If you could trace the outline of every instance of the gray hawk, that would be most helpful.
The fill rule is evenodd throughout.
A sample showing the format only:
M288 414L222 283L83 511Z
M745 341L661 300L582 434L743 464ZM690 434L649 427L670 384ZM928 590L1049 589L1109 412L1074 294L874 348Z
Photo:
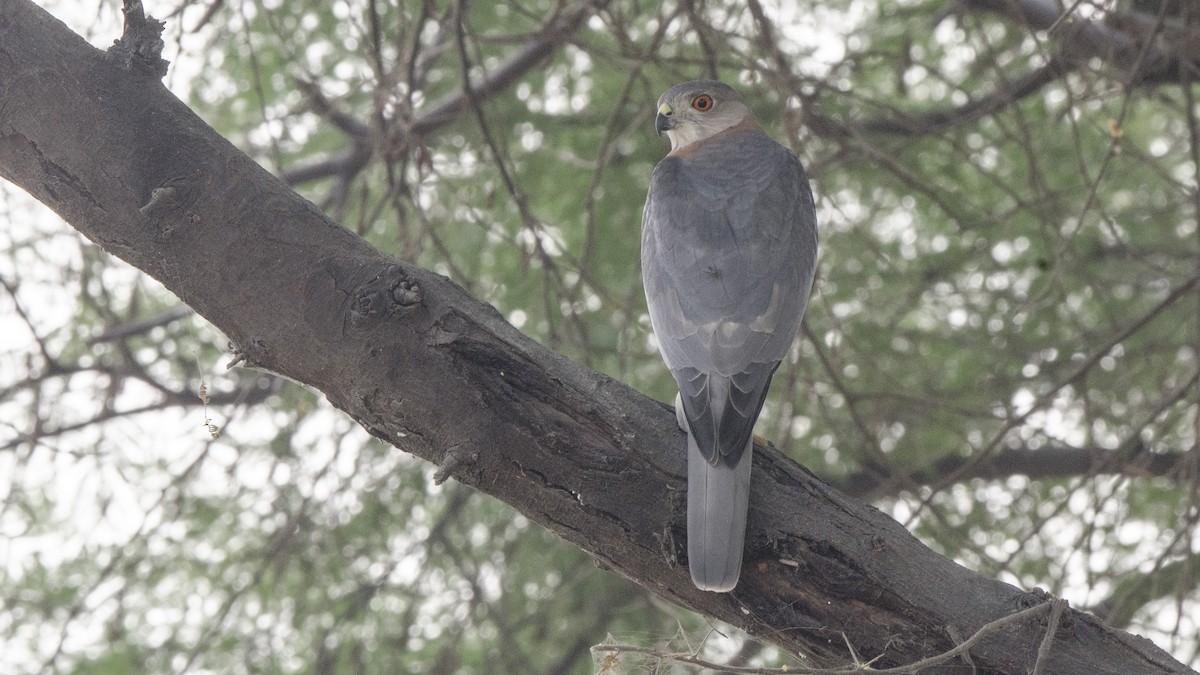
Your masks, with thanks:
M672 150L654 169L643 214L641 259L644 287L653 330L663 358L679 386L675 406L678 424L688 435L687 549L692 581L701 589L720 592L732 591L739 578L746 527L754 427L775 370L789 350L799 328L814 278L817 244L814 202L805 171L795 155L766 134L738 93L722 82L702 80L683 83L668 89L658 101L655 129L669 138Z

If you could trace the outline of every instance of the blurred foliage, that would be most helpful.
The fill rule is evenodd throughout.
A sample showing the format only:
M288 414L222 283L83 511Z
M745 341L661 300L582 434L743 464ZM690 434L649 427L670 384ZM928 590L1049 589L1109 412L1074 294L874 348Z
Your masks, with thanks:
M1088 63L983 117L954 116L955 108L1007 88L1055 54L1052 39L999 17L923 1L769 4L770 33L743 3L416 2L235 0L213 4L147 3L149 13L167 19L173 86L209 123L276 173L336 162L353 143L341 114L365 130L370 158L295 187L380 248L449 276L544 343L665 401L674 393L649 334L637 269L641 206L650 170L666 150L650 124L657 93L676 81L715 76L738 85L768 128L810 166L819 208L822 261L802 340L779 372L759 430L821 477L895 515L928 544L963 564L1017 585L1044 588L1152 639L1186 663L1198 664L1200 327L1197 106L1185 86L1129 87L1104 62ZM789 662L776 651L667 605L496 503L457 485L434 486L431 468L373 440L309 391L246 371L223 371L225 341L197 319L175 316L113 340L108 332L169 313L173 297L8 194L0 211L14 227L0 234L0 311L19 333L0 352L0 557L3 561L0 663L7 672L591 672L590 646L610 639L687 651L703 640L705 658L766 666ZM559 30L562 43L508 86L472 97L453 117L413 134L425 111L497 72L515 52ZM929 111L947 111L947 122L931 130L913 122ZM912 123L905 132L880 132L880 120ZM195 393L203 377L212 400L205 413ZM222 428L215 441L200 426L206 413ZM555 22L583 11L577 30Z

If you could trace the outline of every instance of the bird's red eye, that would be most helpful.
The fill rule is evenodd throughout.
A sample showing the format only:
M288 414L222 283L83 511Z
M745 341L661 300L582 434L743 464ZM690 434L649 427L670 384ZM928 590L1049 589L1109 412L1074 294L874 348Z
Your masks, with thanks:
M696 96L692 101L692 106L696 111L705 112L711 109L713 105L713 101L712 97L706 94Z

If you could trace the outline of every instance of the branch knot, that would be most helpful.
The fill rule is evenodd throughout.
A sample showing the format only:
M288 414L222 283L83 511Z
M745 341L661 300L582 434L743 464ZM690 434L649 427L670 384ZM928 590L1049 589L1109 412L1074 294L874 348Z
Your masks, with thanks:
M161 37L166 24L145 14L140 0L125 0L123 10L125 17L123 34L106 52L107 59L118 63L124 70L139 70L160 79L166 74L169 62L161 57L165 44Z

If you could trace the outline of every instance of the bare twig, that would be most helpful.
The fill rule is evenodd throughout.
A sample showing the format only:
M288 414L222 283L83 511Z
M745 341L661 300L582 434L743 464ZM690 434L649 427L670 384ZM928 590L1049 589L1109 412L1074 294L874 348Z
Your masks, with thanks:
M1021 76L1002 88L960 106L944 110L935 110L915 115L903 115L898 113L894 116L873 118L854 125L861 133L914 136L939 133L953 127L970 123L996 113L1013 104L1038 92L1046 85L1062 77L1073 66L1058 59L1053 59L1048 63Z
M110 326L98 334L88 338L87 344L93 345L120 340L130 337L143 334L154 328L168 325L193 314L194 310L183 304L179 304L147 317L137 320Z
M1067 602L1059 597L1049 602L1050 608L1046 631L1037 653L1037 659L1031 675L1042 675L1048 661L1050 652L1061 620L1064 612L1067 607Z
M1160 451L1150 452L1136 436L1129 448L1117 449L1060 446L1035 449L1005 448L993 453L986 461L974 464L969 470L958 474L972 461L966 456L955 453L932 461L927 468L907 472L907 481L891 481L891 476L881 476L876 466L859 470L834 484L839 489L857 497L872 499L894 494L901 489L911 489L912 485L940 485L946 476L957 473L959 482L974 479L1001 479L1018 475L1036 479L1082 477L1110 474L1122 474L1132 476L1171 476L1187 457L1187 452ZM1199 379L1194 375L1187 382L1194 384Z
M536 31L537 36L507 58L478 81L470 85L469 94L461 89L431 103L419 112L409 128L411 134L423 136L436 132L454 120L471 105L471 99L483 101L511 86L567 42L570 37L586 24L586 19L607 4L607 0L581 3L562 13L552 22ZM287 169L281 173L282 179L290 185L298 185L334 175L341 175L352 169L354 164L365 162L360 150L348 149L312 164Z
M695 653L687 654L668 653L656 648L614 644L601 644L592 647L592 653L629 653L646 654L661 660L712 669L724 672L761 675L781 675L785 673L800 673L810 675L843 675L864 671L864 664L836 668L810 668L791 666L776 668L737 667L713 662L697 657ZM910 675L947 662L961 655L966 655L974 645L991 633L1047 613L1062 600L1052 600L997 619L984 625L968 638L953 648L942 653L907 665L883 669L865 668L871 672L880 675Z

